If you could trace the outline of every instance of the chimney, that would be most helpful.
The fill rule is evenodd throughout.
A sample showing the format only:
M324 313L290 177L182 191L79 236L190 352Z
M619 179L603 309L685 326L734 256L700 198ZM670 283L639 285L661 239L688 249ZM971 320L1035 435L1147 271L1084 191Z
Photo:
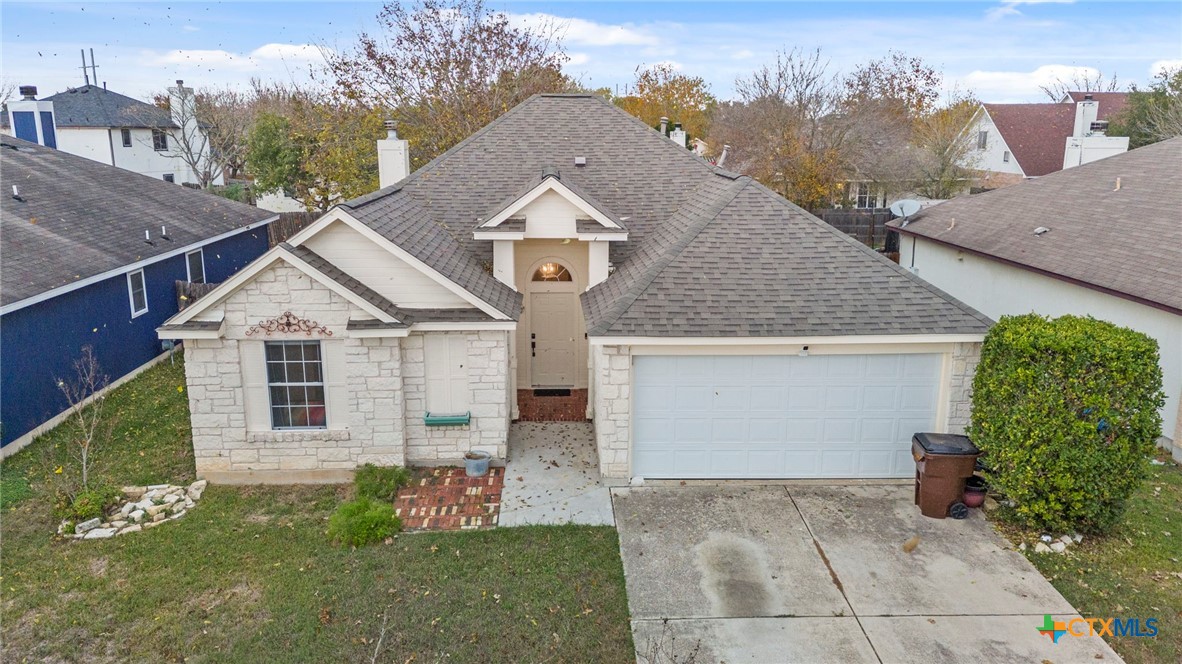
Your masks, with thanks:
M396 131L397 122L389 118L385 123L388 137L377 141L379 173L379 187L385 188L397 183L406 178L410 174L409 147L408 141L399 138Z
M1076 107L1073 132L1072 137L1084 137L1092 134L1092 124L1096 122L1098 118L1098 102L1094 100L1092 94L1085 94L1084 99L1076 103Z
M669 134L670 140L684 148L686 145L686 140L687 136L685 131L682 128L682 126L680 122L674 124L674 129Z
M24 85L19 87L21 98L6 103L9 123L14 136L20 139L56 149L56 125L53 101L37 100L37 86Z
M721 168L723 167L729 151L731 147L729 144L724 144L722 152L719 157L716 163L717 167Z
M669 121L669 117L662 116L660 119L660 125L659 130L662 135L667 135L667 129Z

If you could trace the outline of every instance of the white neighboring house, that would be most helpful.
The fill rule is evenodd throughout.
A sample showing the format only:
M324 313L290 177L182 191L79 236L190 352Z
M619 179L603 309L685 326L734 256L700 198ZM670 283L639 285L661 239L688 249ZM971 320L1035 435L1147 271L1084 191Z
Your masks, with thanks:
M336 481L348 479L359 464L455 464L472 448L505 459L511 419L590 419L595 429L600 475L616 484L639 478L915 477L910 438L916 431L959 431L967 423L970 378L989 320L750 179L716 167L597 96L576 94L534 96L409 176L405 142L392 136L380 142L381 190L342 203L166 322L158 331L163 339L183 338L197 473L216 481Z
M9 101L0 117L0 132L148 176L180 184L196 183L200 180L179 153L185 139L195 146L205 148L200 152L206 160L208 152L204 131L197 125L193 90L178 81L176 87L169 88L171 111L89 84L37 100L35 86L21 86L21 99ZM211 184L225 184L220 172Z
M1143 332L1158 340L1166 401L1163 411L1163 442L1171 443L1176 458L1182 459L1182 399L1182 183L1182 138L1176 138L997 191L952 200L919 213L904 227L898 219L888 224L902 234L900 264L932 284L991 317L1034 312L1045 315L1088 315Z
M1058 103L1006 104L981 104L965 130L975 146L969 157L974 161L963 165L980 173L978 185L987 188L997 188L1126 152L1128 148L1128 137L1111 137L1106 135L1109 119L1123 109L1127 100L1127 93L1104 93L1070 92Z

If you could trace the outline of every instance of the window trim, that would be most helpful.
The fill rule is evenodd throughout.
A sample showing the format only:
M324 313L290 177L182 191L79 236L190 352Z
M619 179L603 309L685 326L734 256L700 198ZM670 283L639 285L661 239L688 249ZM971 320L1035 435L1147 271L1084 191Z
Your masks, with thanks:
M986 130L982 130L978 132L977 141L977 150L983 150L987 149L988 145L988 138L989 132Z
M121 128L121 137L122 147L127 148L132 147L132 136L130 128Z
M149 312L149 306L147 294L146 279L143 269L128 272L126 276L128 289L129 303L132 319ZM133 277L138 274L140 278L140 283L144 306L141 310L136 310L135 295L135 289L133 283Z
M168 151L168 133L160 129L152 129L152 133L153 149L158 152L164 152Z
M264 379L267 396L269 424L272 431L312 431L325 430L329 429L328 410L329 397L325 377L325 366L324 345L318 340L311 341L300 339L265 341L263 345ZM277 426L275 422L275 405L271 395L272 387L296 387L299 386L305 387L316 386L320 387L324 402L320 406L324 412L324 424L316 426ZM289 382L275 383L271 382L267 356L268 347L274 345L298 345L315 344L318 348L320 375L320 382ZM282 407L288 408L290 413L291 404Z
M189 283L207 283L204 259L203 248L198 247L196 250L190 251L185 253L186 276ZM200 256L201 282L193 282L190 258L192 255L196 254Z
M1008 151L1003 151L1002 160L1003 162L1008 163L1011 161L1011 155L1010 151L1006 150Z

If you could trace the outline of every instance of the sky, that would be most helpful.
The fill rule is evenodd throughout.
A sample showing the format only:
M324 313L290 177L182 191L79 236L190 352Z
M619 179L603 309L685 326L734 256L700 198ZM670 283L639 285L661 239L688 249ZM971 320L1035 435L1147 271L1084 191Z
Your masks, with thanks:
M1044 101L1038 86L1083 70L1117 76L1121 84L1145 85L1161 67L1182 67L1182 2L1074 2L1070 0L1031 0L996 2L677 2L513 2L486 0L489 7L506 12L521 26L554 20L561 28L570 59L565 70L589 87L625 88L634 78L637 67L667 62L687 74L703 77L718 98L732 98L735 79L773 61L779 49L818 48L836 73L896 50L920 57L943 72L946 90L972 90L985 102ZM120 93L144 99L180 79L195 87L245 86L251 78L303 81L322 63L322 49L348 50L360 32L374 29L381 3L343 2L152 2L28 3L0 2L0 75L5 83L37 85L42 97L83 83L80 49L94 49L98 79Z

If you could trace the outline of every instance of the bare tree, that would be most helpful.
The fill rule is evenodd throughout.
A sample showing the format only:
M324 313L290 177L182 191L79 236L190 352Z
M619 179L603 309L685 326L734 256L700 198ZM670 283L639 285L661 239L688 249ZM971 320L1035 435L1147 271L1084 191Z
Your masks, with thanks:
M93 453L97 449L98 442L109 425L104 415L105 398L102 393L108 384L108 377L102 373L92 346L87 345L82 348L81 357L73 362L75 376L70 382L60 378L56 380L58 387L66 398L69 405L70 417L77 428L76 446L74 450L81 464L81 477L83 489L87 491Z
M943 105L917 122L913 144L918 152L917 167L914 183L915 192L930 199L945 199L953 197L962 191L972 176L978 160L974 137L968 132L968 125L980 106L979 101L969 94L955 94Z
M534 93L570 90L574 84L560 72L568 58L561 46L559 25L514 26L506 14L488 9L482 0L419 0L411 6L389 1L378 14L379 34L362 33L352 51L323 50L341 96L372 106L388 108L399 122L399 132L411 142L413 164L421 164L454 145Z
M6 103L15 97L18 89L18 86L15 81L7 77L0 77L0 104Z
M244 176L248 136L254 120L254 100L251 94L228 88L223 89L207 88L198 91L196 95L196 115L207 136L212 156L219 161L227 178L240 178Z
M1058 77L1052 82L1038 87L1052 102L1062 102L1069 92L1077 91L1084 92L1115 92L1121 89L1115 72L1107 78L1101 70L1079 69L1068 79Z

